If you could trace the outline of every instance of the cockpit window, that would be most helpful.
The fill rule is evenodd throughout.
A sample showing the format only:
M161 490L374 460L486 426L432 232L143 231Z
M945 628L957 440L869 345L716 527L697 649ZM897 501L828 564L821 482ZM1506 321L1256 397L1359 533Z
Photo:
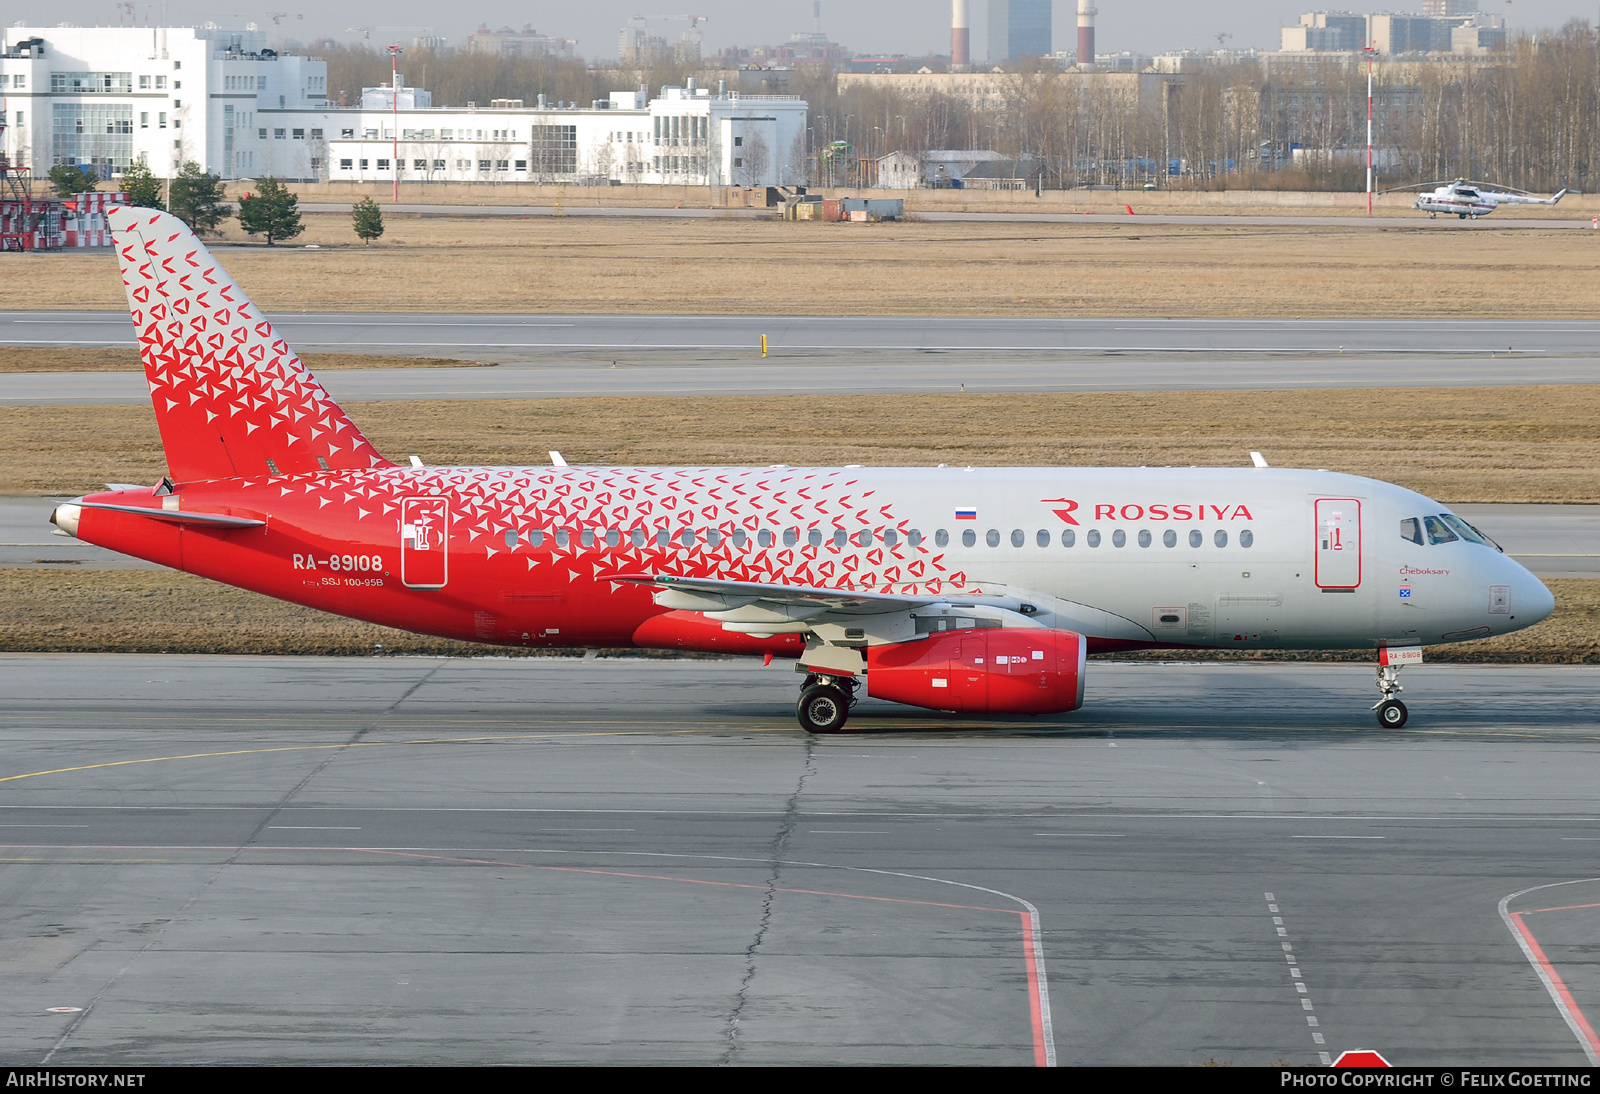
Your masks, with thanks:
M1464 540L1488 546L1497 546L1491 540L1465 521L1451 514L1440 514L1439 519L1443 522Z
M1423 546L1424 542L1421 523L1418 518L1403 518L1400 523L1400 532L1402 539L1418 544Z
M1430 544L1435 545L1457 541L1459 537L1437 516L1424 516L1424 520Z

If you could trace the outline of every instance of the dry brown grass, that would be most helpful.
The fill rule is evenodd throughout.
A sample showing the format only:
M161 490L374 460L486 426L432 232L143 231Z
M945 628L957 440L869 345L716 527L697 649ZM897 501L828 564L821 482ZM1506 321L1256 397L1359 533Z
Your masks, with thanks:
M431 464L541 464L550 448L576 463L647 465L839 465L1136 466L1245 465L1251 449L1263 451L1274 465L1326 468L1395 481L1447 502L1600 502L1600 386L1008 395L883 395L842 399L769 397L504 400L366 403L353 406L354 418L380 450L400 461L415 452ZM147 406L45 406L0 408L0 494L78 494L107 481L154 482L166 471L152 412ZM1402 414L1374 412L1384 407L1404 407Z
M1593 290L1600 259L1594 233L1472 226L1467 232L1420 221L1416 228L1190 226L1089 218L1082 224L922 223L851 225L738 220L667 221L605 218L428 218L392 214L380 246L356 246L347 215L307 214L301 243L318 243L321 250L256 246L222 249L217 256L260 308L274 310L992 315L1452 317L1458 315L1592 317L1600 313L1600 298ZM8 256L7 308L121 308L126 304L115 260L103 253ZM1437 288L1445 284L1473 286L1469 301Z
M69 371L134 371L142 367L138 351L133 348L28 347L0 346L0 373L23 373ZM302 359L312 370L335 370L357 368L463 367L479 365L483 362L460 359L343 353L303 354Z
M79 652L363 655L381 651L391 654L466 654L492 652L489 647L417 635L326 614L173 571L0 569L0 652ZM1558 609L1550 619L1515 635L1428 651L1429 661L1600 663L1600 580L1554 580L1547 583L1555 594ZM1346 653L1221 654L1232 659L1317 660L1372 660L1371 651ZM496 649L492 651L520 655L522 651Z
M0 650L7 652L111 652L360 654L373 652L376 643L396 653L460 653L483 649L469 644L427 638L334 616L173 571L108 570L82 571L0 569Z

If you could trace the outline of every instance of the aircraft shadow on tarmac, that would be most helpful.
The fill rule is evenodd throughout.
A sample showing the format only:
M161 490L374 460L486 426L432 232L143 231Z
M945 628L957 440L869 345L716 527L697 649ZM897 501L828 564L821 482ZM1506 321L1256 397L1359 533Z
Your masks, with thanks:
M1562 703L1533 708L1513 703L1438 702L1404 729L1389 732L1372 724L1363 694L1325 701L1309 699L1302 705L1253 703L1231 706L1224 704L1187 707L1179 715L1167 704L1101 706L1058 715L973 718L959 713L915 711L866 699L855 707L844 730L829 737L917 737L1002 739L1090 739L1115 735L1150 740L1197 738L1302 745L1358 740L1392 742L1418 737L1457 736L1489 737L1513 734L1520 740L1547 735L1568 738L1587 729L1600 737L1600 723ZM784 725L790 711L762 703L716 704L716 715Z

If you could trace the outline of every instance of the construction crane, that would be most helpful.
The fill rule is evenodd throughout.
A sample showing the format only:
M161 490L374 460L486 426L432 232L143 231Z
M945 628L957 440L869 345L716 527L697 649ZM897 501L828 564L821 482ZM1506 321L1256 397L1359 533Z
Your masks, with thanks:
M659 15L655 16L634 16L632 21L642 24L653 22L661 23L678 22L686 22L690 25L684 35L685 39L693 38L698 39L699 35L698 28L699 23L709 21L709 17L704 15Z
M364 40L370 40L372 31L385 32L417 31L427 35L432 33L434 28L421 26L356 26L343 28L346 33L361 33Z
M696 29L699 22L709 21L709 17L702 15L672 15L640 16L636 15L632 19L642 23L655 22L689 22L691 31Z

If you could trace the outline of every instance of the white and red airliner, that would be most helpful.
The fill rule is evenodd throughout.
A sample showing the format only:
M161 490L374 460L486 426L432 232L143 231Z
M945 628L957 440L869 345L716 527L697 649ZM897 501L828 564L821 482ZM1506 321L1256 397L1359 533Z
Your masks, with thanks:
M118 207L109 216L170 473L155 487L118 486L59 506L51 518L62 532L146 560L325 611L433 635L518 647L641 647L792 657L805 678L797 711L801 725L816 733L842 729L861 681L871 697L971 715L1066 712L1081 706L1087 653L1149 649L1376 649L1382 725L1405 724L1396 671L1426 646L1505 634L1546 618L1554 600L1537 579L1439 502L1390 484L1345 474L1255 466L1235 469L570 467L457 467L398 466L378 453L186 226L166 213Z

